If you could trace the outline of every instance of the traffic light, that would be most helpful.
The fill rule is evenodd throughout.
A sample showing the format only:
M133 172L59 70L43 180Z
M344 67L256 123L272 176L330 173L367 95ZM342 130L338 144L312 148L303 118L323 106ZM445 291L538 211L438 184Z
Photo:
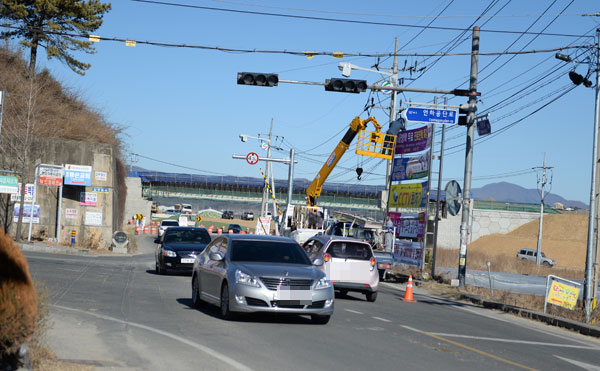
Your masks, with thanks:
M358 93L366 91L368 86L366 80L360 80L337 78L334 78L325 80L325 90L330 91L350 93Z
M571 80L575 85L579 85L583 83L585 87L590 87L593 85L591 81L579 74L574 71L569 71L569 76Z
M476 107L475 105L467 104L463 104L459 106L459 113L458 120L457 124L459 125L466 126L468 121L468 115L470 112L474 112L476 111Z
M278 74L260 73L241 72L237 74L237 84L244 85L266 86L269 87L277 86L279 81Z

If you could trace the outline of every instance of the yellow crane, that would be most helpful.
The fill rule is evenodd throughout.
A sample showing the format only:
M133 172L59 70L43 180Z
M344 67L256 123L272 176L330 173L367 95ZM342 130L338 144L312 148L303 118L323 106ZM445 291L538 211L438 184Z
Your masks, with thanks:
M311 207L316 206L316 202L321 193L322 186L343 155L349 147L354 138L358 135L356 153L362 155L387 159L392 159L395 146L396 136L387 134L381 132L382 127L374 117L370 117L363 121L360 117L355 117L351 122L347 131L307 189L307 206ZM365 130L369 122L372 122L375 127L375 132Z

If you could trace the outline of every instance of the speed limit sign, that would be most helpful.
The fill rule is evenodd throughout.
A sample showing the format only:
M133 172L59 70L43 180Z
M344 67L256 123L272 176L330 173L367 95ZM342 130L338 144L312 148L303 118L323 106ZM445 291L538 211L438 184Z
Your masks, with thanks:
M254 152L252 152L247 154L246 159L248 163L248 164L252 165L257 164L259 160L259 156Z

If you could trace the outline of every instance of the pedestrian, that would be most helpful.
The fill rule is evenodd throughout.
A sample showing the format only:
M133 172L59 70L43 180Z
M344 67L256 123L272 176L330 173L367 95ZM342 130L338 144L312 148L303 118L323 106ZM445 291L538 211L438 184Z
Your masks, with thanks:
M393 230L393 223L392 221L388 216L384 225L384 243L385 251L388 252L392 252L393 250L394 239Z

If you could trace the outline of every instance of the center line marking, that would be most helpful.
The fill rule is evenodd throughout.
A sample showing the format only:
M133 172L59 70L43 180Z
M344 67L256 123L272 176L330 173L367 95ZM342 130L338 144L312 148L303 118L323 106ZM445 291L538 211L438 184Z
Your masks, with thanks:
M364 314L364 313L357 311L349 309L345 309L345 311L352 312L350 313L360 314L360 315Z
M389 320L384 318L378 317L373 317L371 318L375 319L385 322L392 322Z

